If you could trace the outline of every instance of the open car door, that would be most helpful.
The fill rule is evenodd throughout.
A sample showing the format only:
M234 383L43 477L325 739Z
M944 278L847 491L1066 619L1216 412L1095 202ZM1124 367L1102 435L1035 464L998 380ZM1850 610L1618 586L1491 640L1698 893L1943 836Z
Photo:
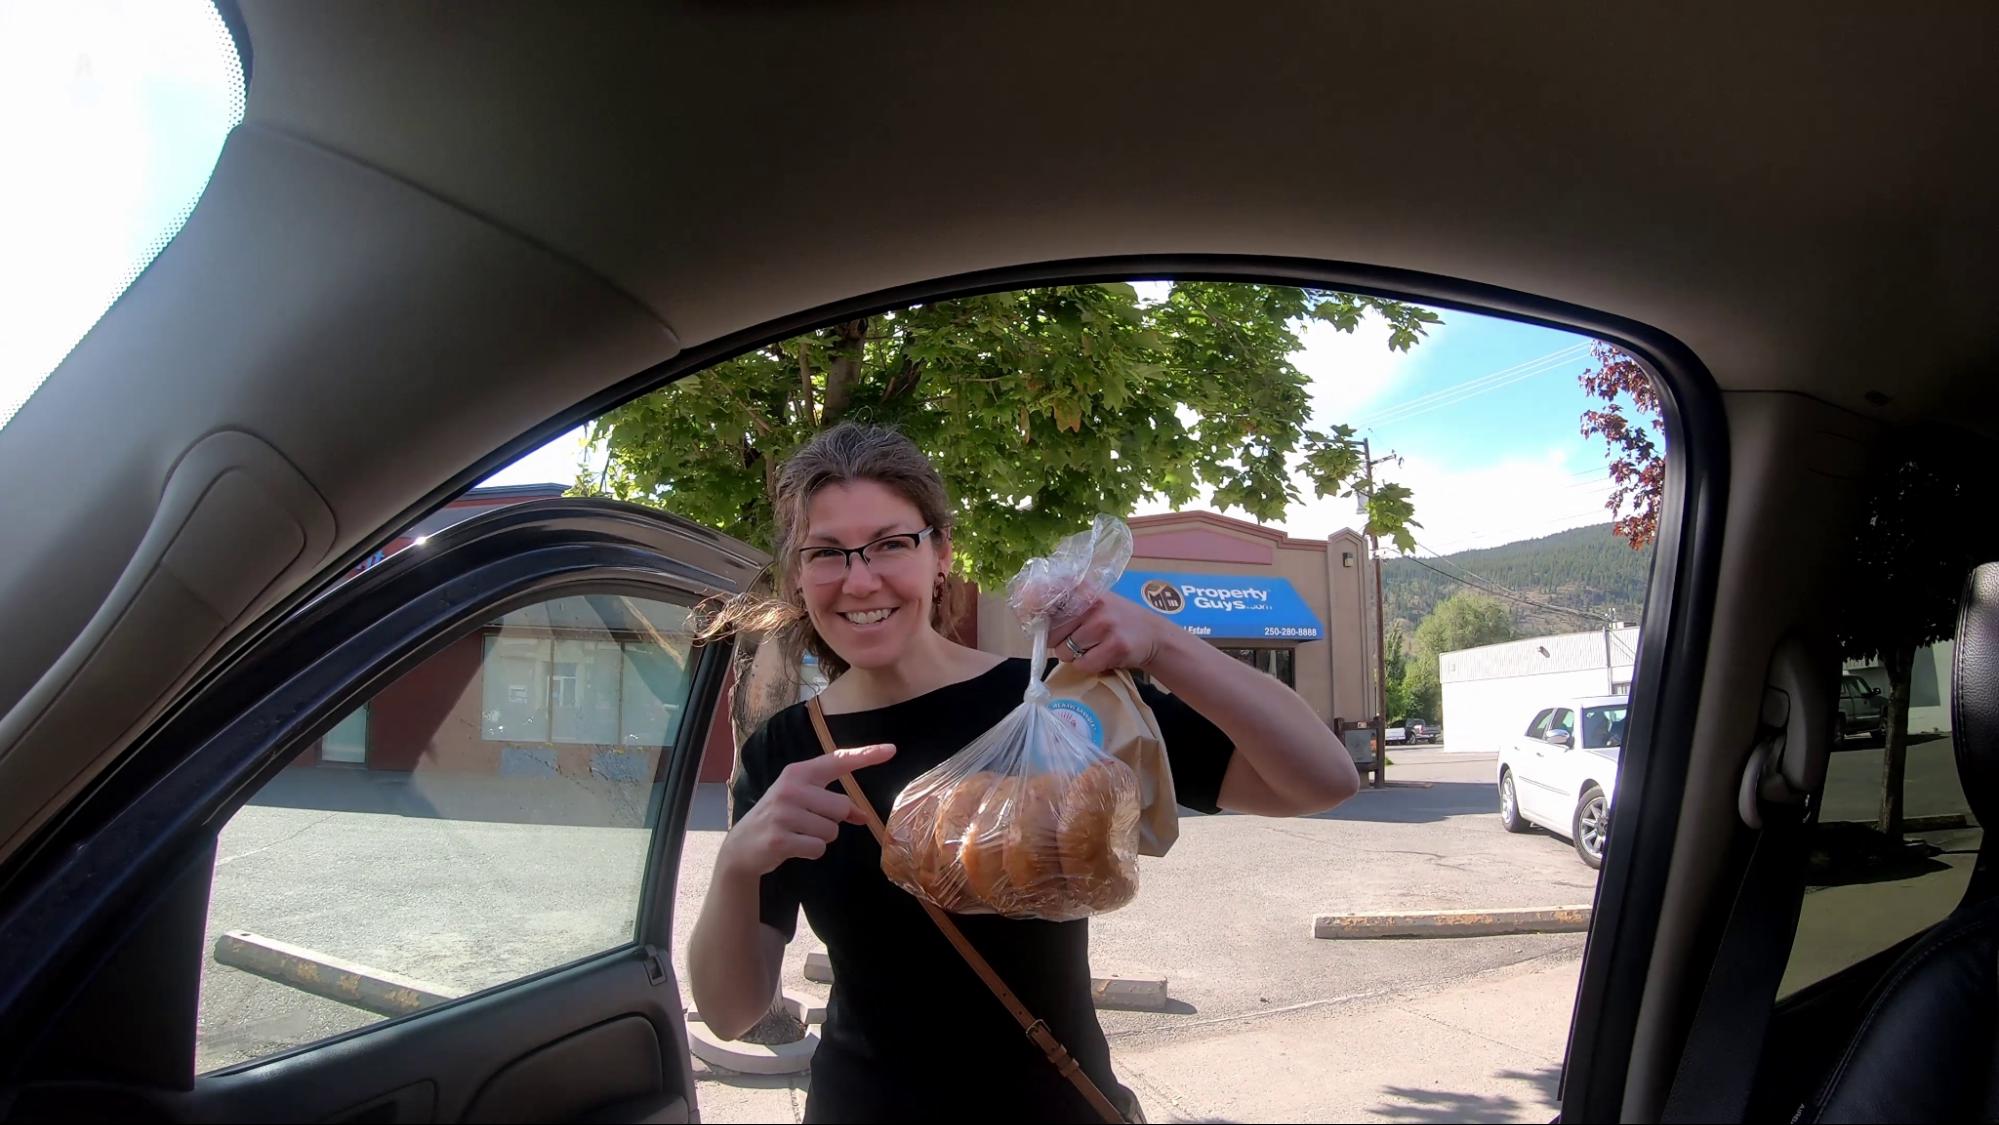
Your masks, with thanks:
M652 510L597 500L557 499L500 509L449 528L319 596L194 689L3 873L0 918L0 1118L103 1117L221 1121L698 1120L672 946L675 879L698 772L728 665L729 645L693 645L689 611L705 599L742 590L766 561L746 546Z

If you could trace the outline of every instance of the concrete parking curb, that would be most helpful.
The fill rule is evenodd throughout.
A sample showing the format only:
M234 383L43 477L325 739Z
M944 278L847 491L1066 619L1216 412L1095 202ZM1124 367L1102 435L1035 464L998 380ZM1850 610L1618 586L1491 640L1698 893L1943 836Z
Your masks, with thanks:
M743 1074L766 1076L788 1075L809 1071L819 1040L818 1033L809 1030L800 1041L770 1046L719 1040L701 1021L690 1017L687 1022L690 1052L711 1066Z
M1909 817L1905 817L1902 823L1903 832L1909 834L1926 832L1960 830L1976 826L1967 814L1959 813ZM1877 825L1874 820L1850 821L1826 821L1821 823L1826 826L1847 825L1858 827L1873 828Z
M1588 905L1545 908L1324 914L1313 917L1313 937L1324 939L1360 939L1496 936L1522 934L1584 932L1588 930L1593 910Z
M808 1026L803 1039L790 1043L767 1045L722 1040L709 1029L697 1011L689 1010L686 1016L690 1052L711 1066L743 1074L766 1076L788 1075L809 1071L820 1038L812 1027L825 1021L825 1005L813 997L784 993L779 999L783 1007Z
M822 952L809 952L804 960L803 975L809 981L825 984L832 984L833 972L828 955Z
M1168 1006L1167 979L1163 977L1139 976L1092 977L1092 996L1096 1007L1102 1009L1136 1011L1164 1011ZM807 954L802 973L808 981L829 984L833 981L833 971L826 953L813 952Z
M213 955L215 962L389 1018L404 1015L465 995L463 990L407 977L238 929L217 937Z
M1109 978L1092 978L1092 993L1094 1006L1100 1009L1135 1011L1163 1011L1168 1006L1167 981L1162 977L1113 977Z

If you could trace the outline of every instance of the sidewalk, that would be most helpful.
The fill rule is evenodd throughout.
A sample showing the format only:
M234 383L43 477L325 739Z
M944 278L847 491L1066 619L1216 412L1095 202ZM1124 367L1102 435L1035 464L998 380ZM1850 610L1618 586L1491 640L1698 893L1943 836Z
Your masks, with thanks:
M1158 1030L1111 1033L1112 1055L1120 1079L1137 1092L1151 1121L1497 1121L1547 1121L1558 1112L1556 1093L1579 966L1580 944L1527 963L1479 974L1434 990L1309 1003L1282 1011L1179 1024ZM790 1079L720 1076L697 1066L698 1098L704 1120L720 1122L800 1121L808 1076Z
M1479 975L1435 991L1316 1005L1242 1020L1214 1029L1188 1028L1148 1044L1141 1035L1113 1041L1113 1056L1122 1080L1138 1092L1152 1121L1548 1121L1560 1110L1556 1096L1579 965L1577 953L1564 952L1531 963Z

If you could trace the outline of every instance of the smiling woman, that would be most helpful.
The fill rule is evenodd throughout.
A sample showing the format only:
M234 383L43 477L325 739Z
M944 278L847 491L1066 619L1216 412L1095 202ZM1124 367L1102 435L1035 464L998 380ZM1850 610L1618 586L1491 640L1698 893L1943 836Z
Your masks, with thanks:
M243 118L245 79L235 42L210 0L24 2L0 5L0 115L11 170L0 185L0 336L0 425L4 425L181 228L206 185L226 137Z

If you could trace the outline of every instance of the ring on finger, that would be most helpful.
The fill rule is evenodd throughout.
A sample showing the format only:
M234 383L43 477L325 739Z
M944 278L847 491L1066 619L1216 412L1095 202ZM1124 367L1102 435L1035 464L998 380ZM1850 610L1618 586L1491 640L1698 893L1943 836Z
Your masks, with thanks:
M1073 636L1064 641L1066 645L1075 656L1082 657L1086 655L1089 650L1078 645Z

